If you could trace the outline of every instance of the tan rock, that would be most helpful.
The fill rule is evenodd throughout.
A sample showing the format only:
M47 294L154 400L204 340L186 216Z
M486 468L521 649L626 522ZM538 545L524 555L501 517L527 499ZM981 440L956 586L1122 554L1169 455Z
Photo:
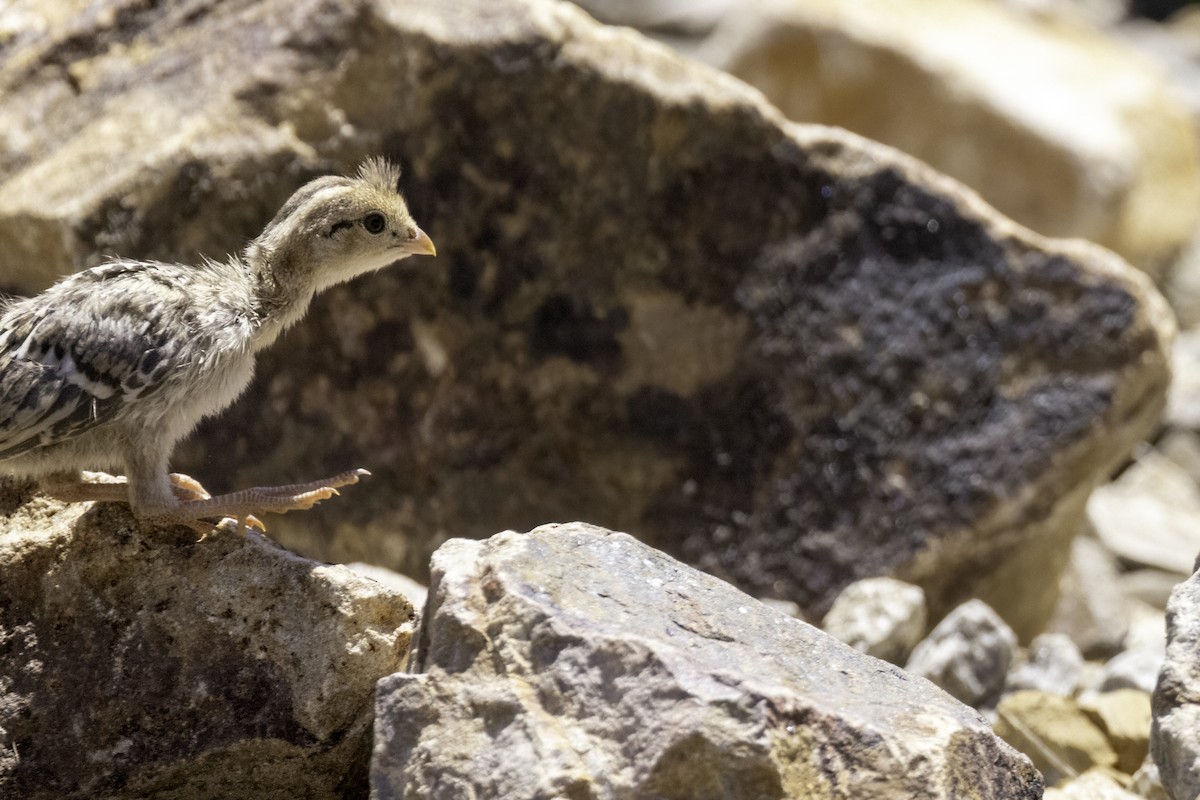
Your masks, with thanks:
M1050 785L1096 767L1114 767L1117 762L1117 754L1102 732L1072 699L1027 689L1006 695L997 706L995 729L998 735L1030 757Z
M988 0L758 0L729 15L700 53L702 58L756 85L792 119L841 126L909 152L980 191L989 202L1018 221L1049 235L1084 237L1111 247L1142 267L1159 273L1192 236L1200 213L1200 183L1196 139L1188 111L1154 65L1088 26L1020 13ZM1002 54L1022 53L1017 61Z
M371 697L376 680L402 665L414 627L414 611L402 596L341 568L310 561L283 550L261 536L218 532L197 543L191 530L139 527L124 506L62 505L6 485L0 493L0 705L0 797L27 800L170 798L176 800L247 797L265 800L335 800L365 789L366 756L372 731Z
M1129 775L1134 775L1148 755L1151 720L1151 693L1135 689L1123 689L1099 694L1080 701L1080 708L1104 733L1117 755L1116 768Z

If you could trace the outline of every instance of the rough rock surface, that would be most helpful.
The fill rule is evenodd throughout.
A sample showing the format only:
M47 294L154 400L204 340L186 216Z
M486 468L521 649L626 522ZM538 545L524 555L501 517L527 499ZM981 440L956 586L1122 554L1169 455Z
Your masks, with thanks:
M881 577L864 579L853 583L841 592L823 621L822 626L826 633L860 651L894 664L903 664L926 631L926 613L924 592L918 587L894 579Z
M1088 28L1015 12L991 0L755 0L731 14L700 52L701 57L757 86L792 119L840 126L907 151L976 189L1002 212L1044 234L1078 236L1102 243L1157 275L1189 241L1200 218L1200 165L1190 114L1161 73L1132 50ZM1020 60L1003 56L1020 51Z
M376 800L403 798L628 798L957 798L968 785L971 798L1040 798L1041 781L1024 757L999 742L982 718L927 682L849 648L801 621L774 612L721 581L683 565L625 535L576 524L540 528L528 534L501 533L483 542L454 539L435 553L429 601L408 671L379 682L372 787Z
M1110 768L1116 765L1117 756L1104 734L1070 698L1029 690L1008 694L997 705L995 730L997 734L1030 757L1049 785L1055 785L1064 779L1084 772L1094 767Z
M963 702L978 707L994 702L1003 688L1006 676L1016 654L1017 638L1013 632L985 602L972 600L957 608L944 618L914 650L906 667L907 671L929 679Z
M365 796L374 683L401 665L414 627L412 607L401 596L340 568L301 559L260 537L221 532L195 543L192 532L138 527L124 506L61 505L29 494L21 487L3 486L0 495L0 797L27 800L206 800L251 797L261 800L331 800Z
M1196 573L1174 590L1167 609L1167 654L1152 700L1153 723L1151 735L1151 754L1158 768L1163 786L1174 800L1182 800L1200 797L1200 573Z
M1009 223L960 186L890 149L833 129L793 126L746 85L550 0L180 0L94 0L81 15L62 20L72 0L33 5L0 52L0 271L14 288L32 290L107 253L173 259L235 251L304 179L378 152L402 160L413 213L438 244L439 259L390 270L322 295L309 318L262 358L258 381L234 411L204 428L176 464L215 490L304 479L359 465L376 473L350 499L274 523L280 542L332 562L371 561L422 578L431 552L444 538L584 518L636 534L759 595L791 599L816 618L852 580L886 573L923 586L936 617L977 591L1028 637L1043 626L1085 494L1158 420L1167 380L1163 302L1145 279L1107 252L1079 243L1047 242Z

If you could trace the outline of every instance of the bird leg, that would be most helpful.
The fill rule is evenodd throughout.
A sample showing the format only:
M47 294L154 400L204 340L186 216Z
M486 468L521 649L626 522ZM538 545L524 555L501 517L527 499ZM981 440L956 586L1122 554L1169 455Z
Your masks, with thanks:
M113 482L95 482L85 481L80 473L56 473L39 478L39 486L45 494L64 502L129 502L128 482L123 477Z
M284 513L295 510L308 510L321 501L339 494L338 488L357 483L361 477L369 475L368 471L360 469L344 472L326 479L306 483L269 487L255 487L213 497L208 496L184 500L174 507L145 509L146 516L157 521L193 525L202 519L230 517L239 520L239 525L246 524L258 527L262 525L253 514L258 513Z
M84 480L80 474L56 473L40 479L40 486L45 493L64 502L129 502L129 485L126 478L117 476L115 480L107 482L96 482ZM185 502L211 498L210 494L199 482L187 475L172 472L169 476L174 494L179 500Z
M130 502L129 482L122 476L111 482L97 482L87 481L78 473L56 473L40 479L40 486L47 495L66 502ZM169 473L172 494L183 504L210 500L212 496L199 481L185 474ZM237 520L238 526L252 527L265 532L265 525L253 515L247 514ZM203 535L210 533L212 526L198 525L199 519L180 520Z

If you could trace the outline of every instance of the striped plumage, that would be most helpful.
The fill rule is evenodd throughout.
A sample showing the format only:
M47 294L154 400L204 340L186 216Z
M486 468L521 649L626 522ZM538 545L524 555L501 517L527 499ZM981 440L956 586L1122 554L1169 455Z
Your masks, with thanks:
M225 408L246 388L253 374L255 354L303 315L316 291L415 253L434 253L431 241L413 222L396 188L399 173L383 161L368 161L354 178L324 176L299 189L240 258L194 266L120 259L65 278L38 296L9 303L0 313L0 470L9 474L39 477L50 492L71 499L128 499L140 516L194 524L197 520L303 508L333 493L332 488L357 480L357 472L305 485L250 490L212 499L191 479L169 477L167 462L176 443L202 419ZM122 470L129 487L82 483L79 470Z

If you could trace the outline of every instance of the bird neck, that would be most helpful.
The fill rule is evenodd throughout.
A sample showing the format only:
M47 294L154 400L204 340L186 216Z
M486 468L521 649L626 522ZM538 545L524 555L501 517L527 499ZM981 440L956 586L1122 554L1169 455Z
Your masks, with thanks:
M306 279L309 273L300 267L301 255L284 249L268 249L255 242L247 249L246 262L249 267L255 308L258 320L255 342L255 350L269 346L284 331L300 320L307 311L315 292L312 282Z

